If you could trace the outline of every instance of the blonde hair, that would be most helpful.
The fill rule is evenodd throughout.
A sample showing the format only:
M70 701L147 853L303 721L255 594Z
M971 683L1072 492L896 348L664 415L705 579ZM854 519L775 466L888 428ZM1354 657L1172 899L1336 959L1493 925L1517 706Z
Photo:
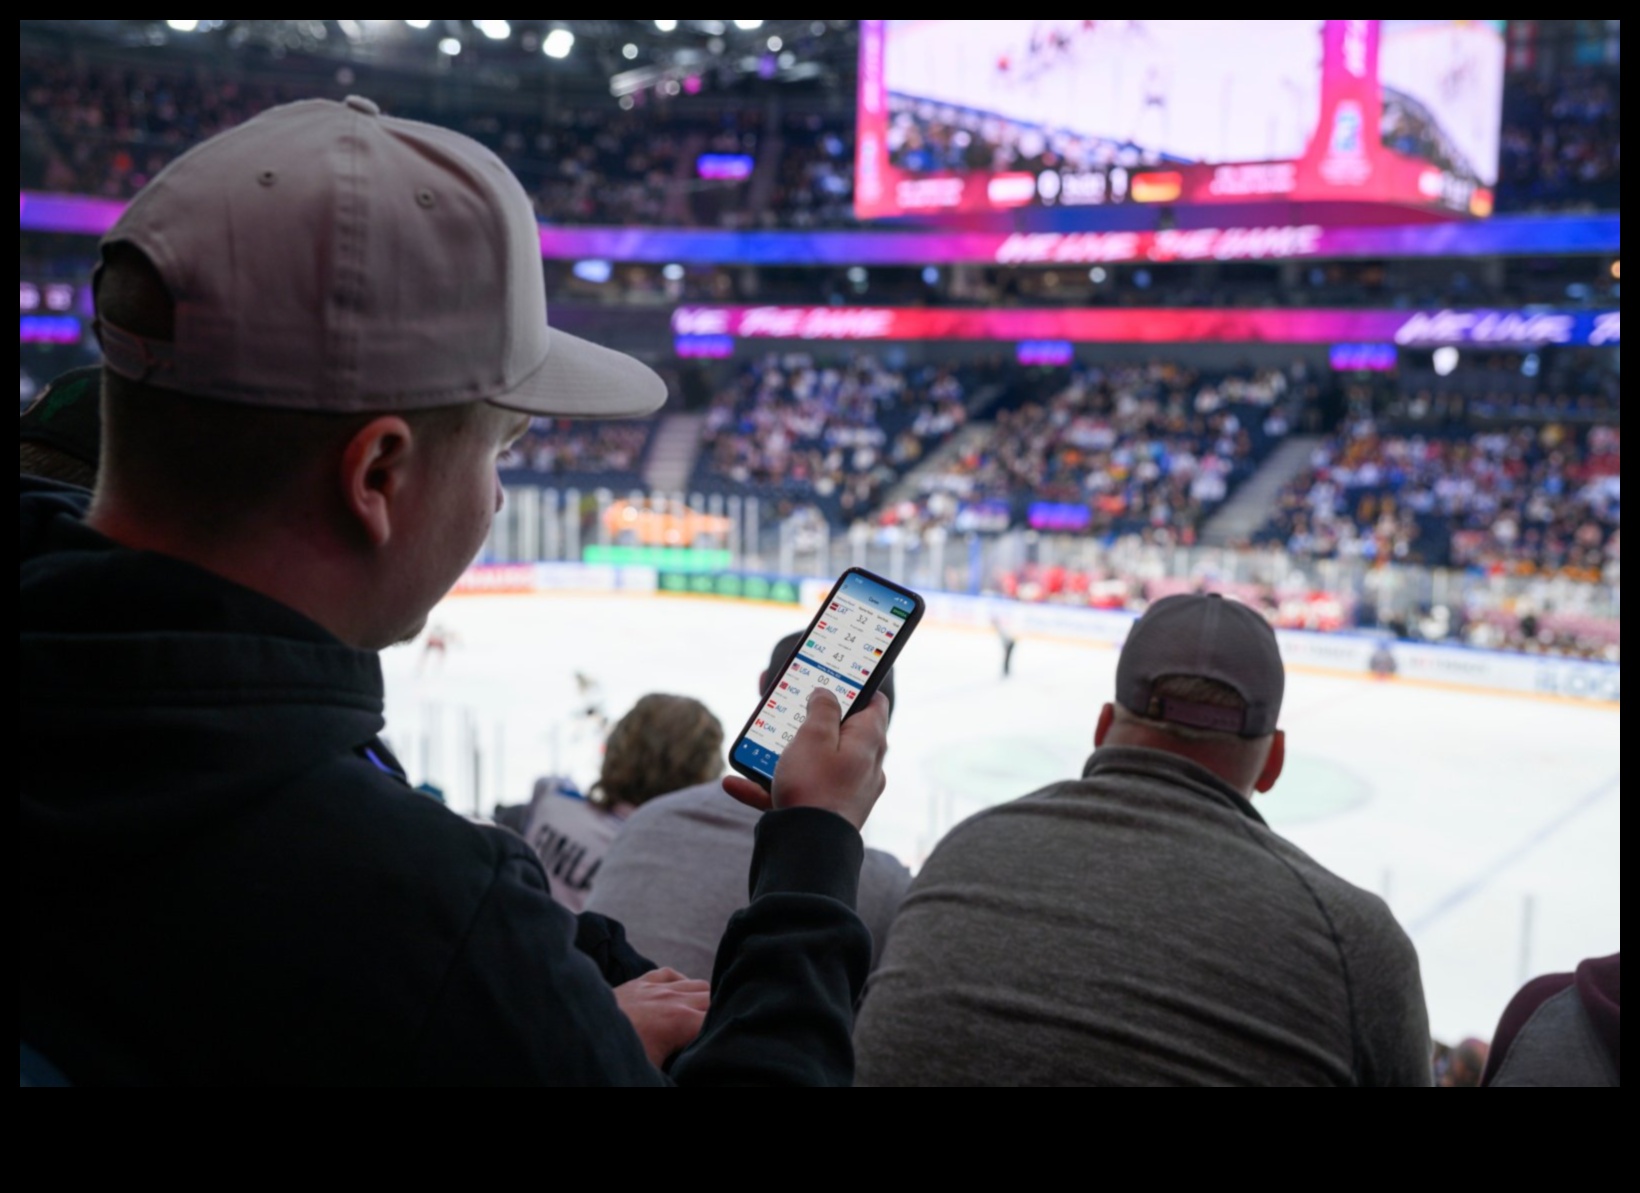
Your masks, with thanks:
M686 697L652 695L644 697L615 727L609 736L600 780L591 793L592 803L608 811L622 805L637 808L656 798L709 782L724 774L724 727L701 702Z

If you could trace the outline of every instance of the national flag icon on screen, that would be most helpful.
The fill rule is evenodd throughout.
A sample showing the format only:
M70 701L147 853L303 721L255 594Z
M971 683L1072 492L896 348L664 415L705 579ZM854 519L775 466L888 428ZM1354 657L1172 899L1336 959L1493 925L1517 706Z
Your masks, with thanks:
M788 682L782 682L780 685L780 691L788 691L790 686Z
M883 657L885 652L881 649L874 649L873 653L877 657Z
M836 612L840 611L840 604L834 602L830 607L830 611Z
M757 728L761 729L766 728L766 721L760 720L756 722Z
M826 630L828 627L828 623L824 622L820 622L818 628L821 630Z
M772 710L777 708L777 702L772 700L768 703L767 707Z

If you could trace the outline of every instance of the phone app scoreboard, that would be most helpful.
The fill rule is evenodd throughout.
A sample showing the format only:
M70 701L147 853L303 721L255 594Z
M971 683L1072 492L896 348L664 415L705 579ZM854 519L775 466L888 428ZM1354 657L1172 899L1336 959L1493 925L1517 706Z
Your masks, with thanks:
M914 611L913 601L862 576L850 576L829 603L783 676L770 693L737 751L737 760L762 774L772 775L779 758L806 721L807 703L816 689L832 691L847 714L877 672Z

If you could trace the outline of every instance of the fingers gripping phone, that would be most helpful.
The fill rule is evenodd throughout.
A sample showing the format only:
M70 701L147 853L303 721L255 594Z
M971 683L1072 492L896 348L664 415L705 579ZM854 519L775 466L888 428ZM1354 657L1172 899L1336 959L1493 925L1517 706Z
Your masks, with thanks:
M862 569L851 569L840 580L815 617L795 654L770 679L769 690L731 749L730 762L735 771L769 789L780 758L805 723L808 703L815 689L829 689L841 704L846 719L854 711L869 706L925 613L926 604L920 595Z

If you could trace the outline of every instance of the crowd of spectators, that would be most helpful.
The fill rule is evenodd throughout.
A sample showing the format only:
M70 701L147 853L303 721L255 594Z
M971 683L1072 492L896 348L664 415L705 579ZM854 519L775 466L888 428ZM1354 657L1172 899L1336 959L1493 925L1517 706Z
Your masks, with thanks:
M707 415L705 452L697 482L779 490L815 500L833 514L849 520L872 511L891 485L967 424L965 381L954 371L934 368L900 370L868 355L830 366L805 354L771 355L746 368L714 401Z
M1061 130L1053 130L968 109L896 96L890 99L890 122L887 137L889 160L897 168L913 174L956 172L1036 172L1059 169L1085 175L1105 174L1110 178L1111 200L1125 199L1125 170L1159 162L1159 156L1132 145Z
M703 179L697 166L701 155L757 156L767 143L759 109L685 115L670 107L627 111L564 107L529 115L461 106L436 112L388 99L390 114L436 122L471 136L501 155L530 190L542 218L554 223L623 225L732 224L749 222L747 179ZM27 187L119 198L132 197L170 161L190 147L273 106L315 96L344 97L357 86L327 77L297 84L248 82L190 72L151 72L110 64L27 57L20 60L21 184ZM783 193L792 204L814 206L814 196L836 186L818 167L799 162Z
M1561 575L1599 582L1620 559L1620 428L1606 425L1577 431L1558 423L1446 435L1396 435L1363 418L1318 451L1312 466L1288 487L1262 540L1277 543L1300 559L1333 558L1448 566L1514 576Z
M1620 71L1613 69L1560 72L1548 77L1514 76L1508 89L1500 168L1499 208L1506 211L1586 209L1613 210L1620 207L1621 140L1620 133Z
M1295 569L1280 583L1239 581L1220 578L1209 572L1190 578L1156 578L1112 562L1101 566L1030 565L1002 571L989 579L990 591L1027 604L1048 604L1142 614L1158 600L1188 592L1214 593L1253 607L1278 629L1330 633L1349 630L1384 633L1386 640L1467 645L1481 649L1552 658L1621 663L1621 620L1608 615L1556 609L1550 604L1523 598L1500 600L1482 590L1471 594L1472 606L1434 606L1388 617L1347 583L1327 588Z
M991 587L1001 595L1030 604L1054 604L1142 614L1158 601L1192 593L1219 595L1258 610L1275 628L1335 633L1353 626L1357 605L1354 595L1314 589L1296 574L1284 585L1241 582L1205 576L1198 578L1147 578L1117 566L1082 568L1053 565L1029 565L993 576Z
M781 161L772 200L760 216L766 226L802 229L845 226L854 223L855 136L851 124L812 115L789 117L783 125Z
M535 480L579 480L625 486L640 483L644 459L653 430L652 422L576 422L560 420L535 420L531 429L501 461L502 473L527 473Z
M850 121L815 114L792 114L769 129L757 104L722 113L654 106L623 112L563 107L529 116L456 107L426 113L390 103L395 114L436 119L475 137L502 155L532 190L543 218L562 223L824 227L853 223L854 132ZM20 150L24 186L128 198L184 149L275 104L321 93L341 97L354 87L348 80L326 76L298 85L274 85L180 71L160 73L111 64L26 56L20 60ZM1501 210L1614 209L1620 204L1620 74L1615 70L1583 69L1550 77L1512 76L1507 93L1499 191ZM1042 170L1056 167L1104 179L1112 201L1122 200L1128 170L1147 164L1147 157L1132 145L1040 129L976 112L895 97L887 145L892 163L908 172ZM748 180L701 179L695 167L700 154L760 156L779 153L767 199L754 210Z
M1031 520L1033 507L1055 505L1058 525L1099 536L1138 533L1154 541L1191 545L1204 521L1254 469L1270 445L1291 433L1294 408L1311 387L1306 367L1206 377L1174 364L1157 362L1141 366L1073 369L1045 396L1003 411L985 438L944 467L918 477L923 502L914 514L890 509L887 516L904 520L940 520L960 529L964 510L1006 508L1004 523L1023 526Z

